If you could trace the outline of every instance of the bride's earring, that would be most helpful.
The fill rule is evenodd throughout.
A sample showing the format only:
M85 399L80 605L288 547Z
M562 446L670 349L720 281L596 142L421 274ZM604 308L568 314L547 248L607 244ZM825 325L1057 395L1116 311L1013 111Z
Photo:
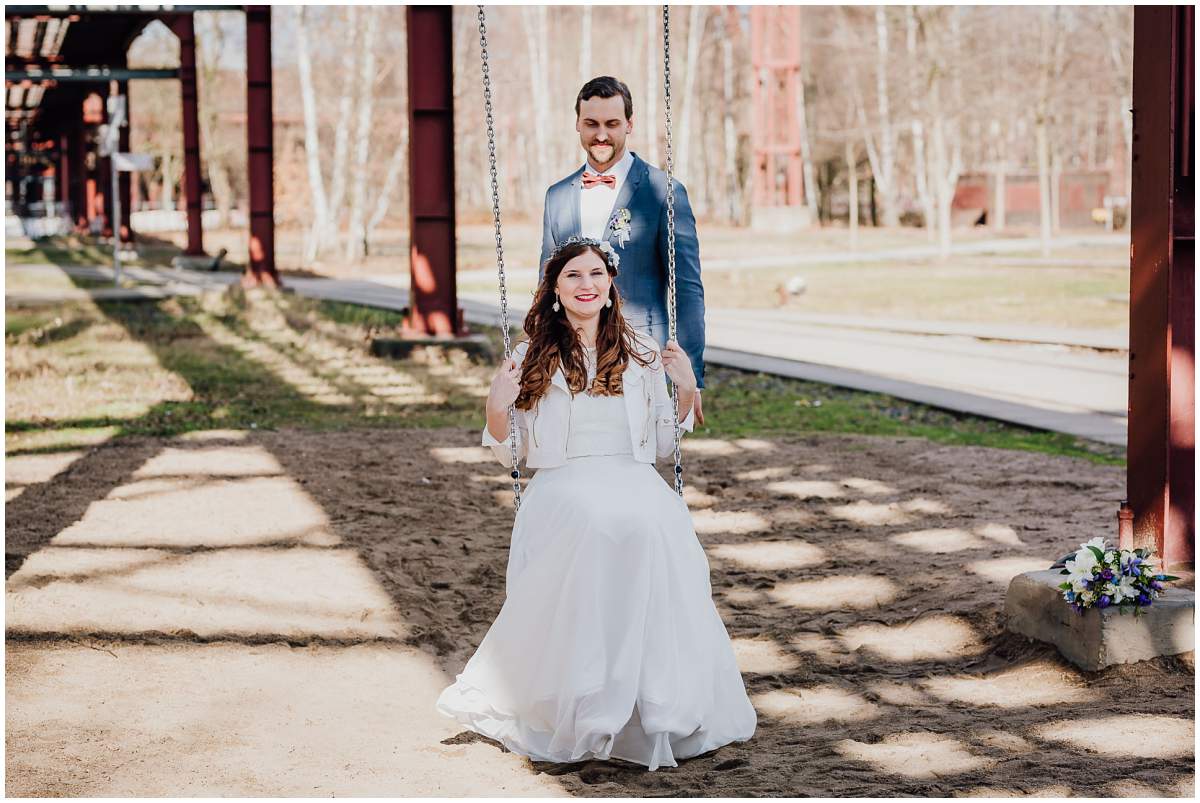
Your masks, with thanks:
M606 308L610 308L613 306L613 302L611 294L610 294L608 298L606 299L605 306Z
M560 311L559 295L555 292L555 301L552 307L553 311L556 312Z

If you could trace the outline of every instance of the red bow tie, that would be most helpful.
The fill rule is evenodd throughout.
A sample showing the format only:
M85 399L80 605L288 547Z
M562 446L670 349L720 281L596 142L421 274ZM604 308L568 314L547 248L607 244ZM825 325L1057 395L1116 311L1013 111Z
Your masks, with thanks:
M588 189L598 185L602 184L615 189L616 179L615 175L603 174L596 174L591 172L585 171L582 177L582 185L583 189Z

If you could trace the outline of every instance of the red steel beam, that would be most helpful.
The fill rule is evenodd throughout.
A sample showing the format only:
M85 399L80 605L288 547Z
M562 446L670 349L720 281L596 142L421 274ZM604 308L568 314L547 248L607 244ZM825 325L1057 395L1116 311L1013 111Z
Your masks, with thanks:
M1194 564L1194 333L1194 88L1191 81L1194 27L1193 9L1176 6L1135 6L1133 100L1134 121L1131 212L1131 297L1127 497L1133 513L1133 545L1154 548L1164 566Z
M135 238L131 223L132 203L131 183L134 179L134 174L125 170L118 175L118 182L121 211L121 218L119 222L120 236L120 243L133 243ZM119 129L119 151L128 153L131 149L131 107L128 81L120 81L119 86L119 92L125 99L125 112L126 116L125 125Z
M200 133L199 133L194 20L191 12L172 17L170 27L180 41L180 79L184 156L184 172L183 181L187 214L187 244L185 254L195 256L204 255L202 225Z
M450 6L407 6L409 130L410 234L410 310L403 329L413 335L457 336L466 333L462 312L457 306L456 279L453 113L452 10Z
M248 171L250 203L250 240L248 268L241 278L244 287L279 287L281 283L275 267L274 254L273 137L271 38L271 11L269 6L246 6Z

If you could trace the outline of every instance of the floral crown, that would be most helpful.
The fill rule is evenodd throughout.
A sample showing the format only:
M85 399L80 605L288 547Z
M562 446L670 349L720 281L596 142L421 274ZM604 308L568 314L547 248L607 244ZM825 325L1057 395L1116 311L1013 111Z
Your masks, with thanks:
M595 247L603 253L608 264L614 270L618 270L620 258L610 243L591 238L572 235L554 247L549 258L554 260L562 251L571 246L582 245Z

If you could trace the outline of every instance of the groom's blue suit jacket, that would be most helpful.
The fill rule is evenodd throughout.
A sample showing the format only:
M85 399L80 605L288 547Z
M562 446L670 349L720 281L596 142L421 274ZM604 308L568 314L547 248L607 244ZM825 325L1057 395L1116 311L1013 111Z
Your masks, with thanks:
M666 173L641 159L633 152L633 163L614 205L603 238L613 246L620 259L616 282L622 299L625 317L631 325L648 333L662 346L667 338L668 233L667 228ZM704 298L695 221L684 185L675 179L675 247L677 334L680 345L689 356L700 388L704 387L703 358L705 338L704 329ZM553 248L568 237L581 235L579 192L583 167L551 186L546 193L539 278ZM612 215L624 208L630 212L630 236L622 247L613 233Z

